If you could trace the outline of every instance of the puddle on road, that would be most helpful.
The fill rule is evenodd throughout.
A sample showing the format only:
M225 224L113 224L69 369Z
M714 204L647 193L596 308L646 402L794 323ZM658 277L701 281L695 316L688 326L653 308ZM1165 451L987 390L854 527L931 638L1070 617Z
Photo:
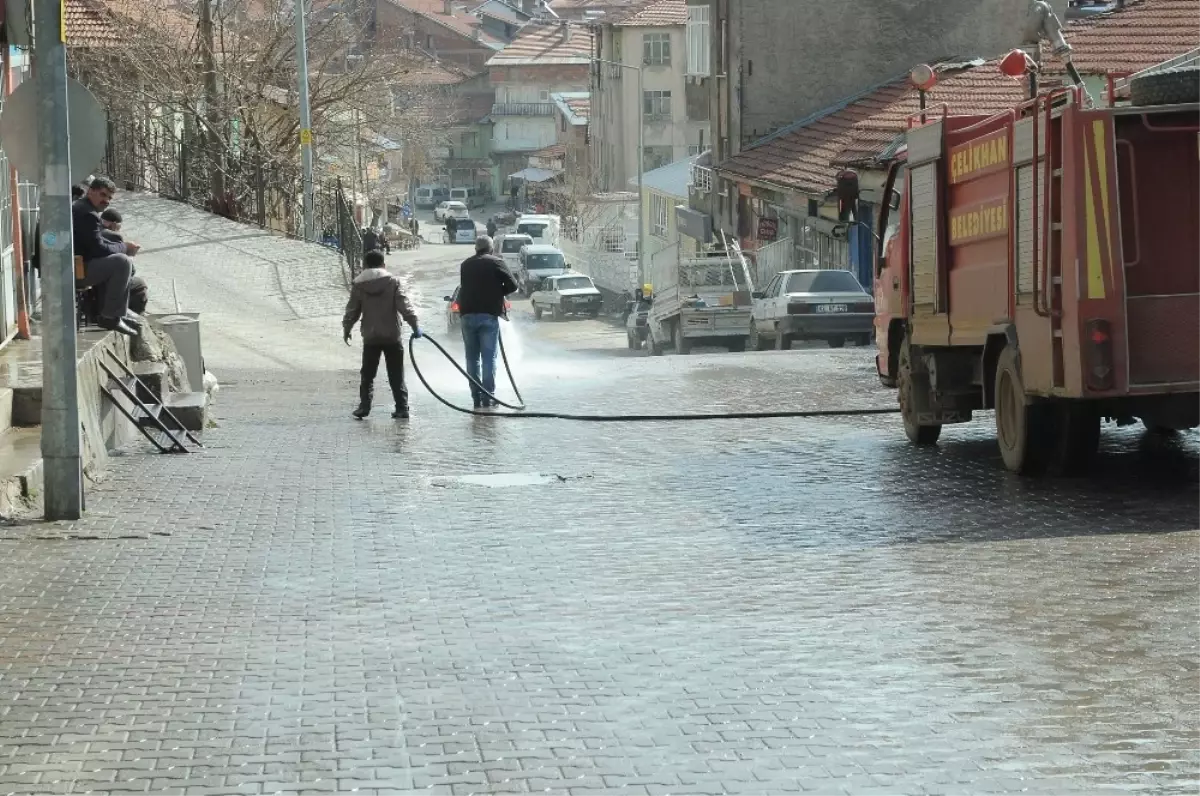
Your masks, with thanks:
M504 488L549 485L593 477L589 475L581 476L565 476L554 474L532 473L495 473L489 474L434 477L428 479L429 486L447 488L458 486L477 486L493 488Z

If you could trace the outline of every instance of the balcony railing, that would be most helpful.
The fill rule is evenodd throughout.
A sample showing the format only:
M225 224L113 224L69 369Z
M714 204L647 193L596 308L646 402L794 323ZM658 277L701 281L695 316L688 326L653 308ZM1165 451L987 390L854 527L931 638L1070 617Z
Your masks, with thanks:
M696 165L692 165L691 169L690 184L696 191L703 192L712 192L712 169L707 167Z
M549 102L519 103L497 103L492 106L491 116L551 116L555 114L556 105Z

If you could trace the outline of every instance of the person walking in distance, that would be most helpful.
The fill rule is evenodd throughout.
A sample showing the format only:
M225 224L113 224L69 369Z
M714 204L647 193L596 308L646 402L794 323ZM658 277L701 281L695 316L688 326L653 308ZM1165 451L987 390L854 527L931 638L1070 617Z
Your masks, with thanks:
M354 417L361 420L368 416L372 406L375 380L381 356L385 359L388 378L395 404L393 418L406 420L409 416L408 393L405 385L403 346L401 334L401 318L412 328L413 337L423 337L417 317L403 292L399 279L385 269L383 253L376 250L364 254L364 270L354 281L343 319L344 339L349 346L352 329L360 320L363 343L359 406L353 412Z
M517 290L517 283L502 259L494 254L492 238L480 235L475 244L476 254L461 264L458 300L467 371L475 381L482 383L485 393L472 382L471 391L475 408L487 408L495 405L488 393L495 394L495 365L499 332L499 318L506 318L506 297Z

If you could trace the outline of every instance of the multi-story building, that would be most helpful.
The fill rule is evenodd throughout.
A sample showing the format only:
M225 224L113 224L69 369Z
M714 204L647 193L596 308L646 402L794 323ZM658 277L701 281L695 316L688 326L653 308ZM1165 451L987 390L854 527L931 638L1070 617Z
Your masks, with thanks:
M690 75L687 39L687 6L685 0L644 0L617 18L594 24L597 60L592 71L593 109L591 123L596 176L601 190L626 190L629 179L637 176L639 155L647 172L703 151L709 146L709 106L705 79ZM639 151L639 124L643 124L644 149Z
M529 154L556 143L558 135L557 108L551 97L556 93L587 91L592 47L592 33L586 28L568 21L533 21L522 29L514 41L488 61L488 73L496 97L490 116L493 133L490 154L500 168L501 178L520 171L527 166Z

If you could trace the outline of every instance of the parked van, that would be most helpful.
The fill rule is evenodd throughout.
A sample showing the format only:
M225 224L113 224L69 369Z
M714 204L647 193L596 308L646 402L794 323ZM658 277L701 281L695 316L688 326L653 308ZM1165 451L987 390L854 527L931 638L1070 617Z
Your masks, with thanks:
M519 216L516 222L516 233L526 234L532 237L537 244L543 244L556 247L560 245L561 239L561 218L556 215L546 215L528 214Z
M482 193L479 189L471 187L458 187L456 188L451 188L449 194L449 199L463 202L469 208L473 208L482 207L485 203L484 197Z
M564 254L556 247L544 244L536 243L522 247L520 254L520 264L515 275L520 290L527 297L540 288L545 279L569 273L570 267L566 262Z
M439 203L449 198L449 193L445 187L433 185L425 185L417 188L415 197L416 207L428 209L434 207Z

